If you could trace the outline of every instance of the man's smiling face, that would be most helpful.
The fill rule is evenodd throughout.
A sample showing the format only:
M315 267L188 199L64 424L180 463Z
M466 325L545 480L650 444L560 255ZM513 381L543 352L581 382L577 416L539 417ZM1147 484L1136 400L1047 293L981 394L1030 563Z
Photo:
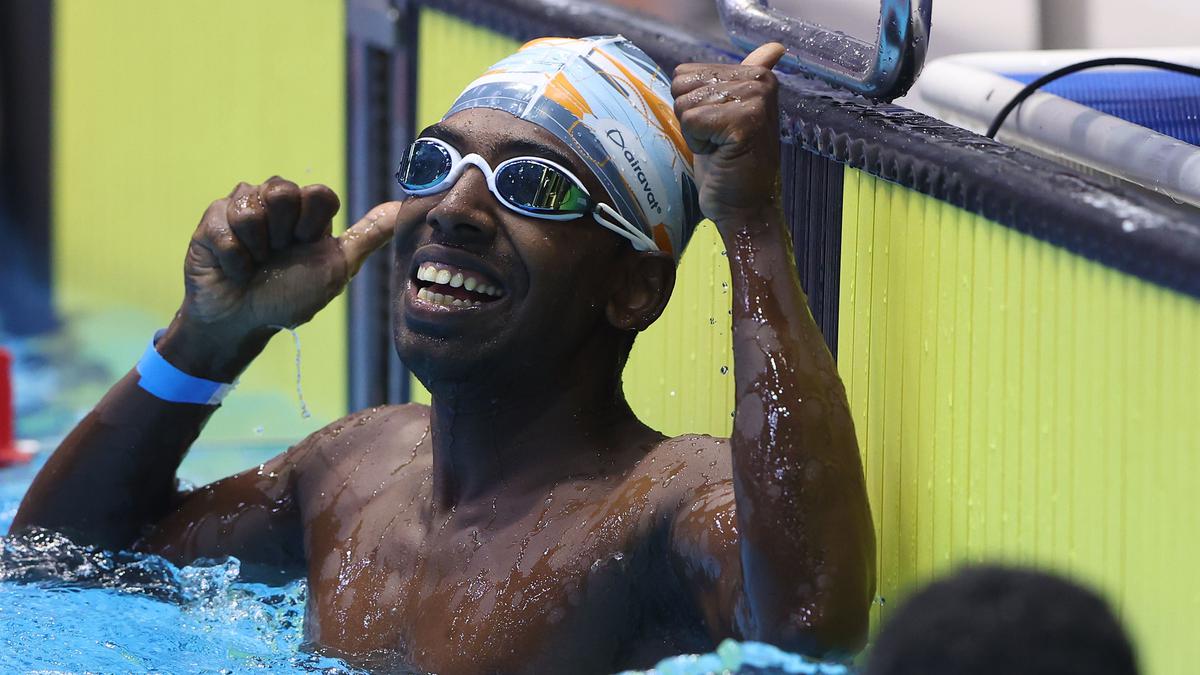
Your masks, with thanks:
M598 334L618 332L606 319L606 305L625 271L621 257L637 255L625 239L599 226L590 215L564 222L528 217L506 207L489 191L485 176L477 167L468 166L454 185L444 192L407 199L398 216L394 265L394 339L401 358L427 386L433 380L457 381L491 375L506 377L558 367ZM605 190L574 153L549 131L502 111L478 107L458 113L421 133L447 142L462 154L477 153L493 167L515 156L538 156L567 167L582 181L593 198L611 203Z

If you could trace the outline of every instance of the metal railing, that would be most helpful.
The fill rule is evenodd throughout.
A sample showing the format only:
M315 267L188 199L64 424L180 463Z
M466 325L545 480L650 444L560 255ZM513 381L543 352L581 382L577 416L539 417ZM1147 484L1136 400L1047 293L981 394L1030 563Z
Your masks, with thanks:
M832 85L874 100L890 101L903 95L915 81L924 63L932 20L932 0L881 0L877 39L873 45L849 35L798 19L769 8L765 0L716 0L723 24L735 45L748 51L766 42L780 42L789 49L781 61L782 68L818 78Z

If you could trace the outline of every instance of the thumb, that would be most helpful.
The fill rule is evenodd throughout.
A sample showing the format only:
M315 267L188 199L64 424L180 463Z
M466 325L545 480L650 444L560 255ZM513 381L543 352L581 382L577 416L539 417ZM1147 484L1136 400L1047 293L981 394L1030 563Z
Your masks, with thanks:
M337 240L340 246L352 276L357 272L370 254L389 243L395 230L397 214L402 204L399 200L382 204L373 208L360 220L344 232Z
M769 69L773 68L786 52L786 48L781 44L777 42L770 42L762 45L754 50L744 58L741 65L754 66L760 66Z

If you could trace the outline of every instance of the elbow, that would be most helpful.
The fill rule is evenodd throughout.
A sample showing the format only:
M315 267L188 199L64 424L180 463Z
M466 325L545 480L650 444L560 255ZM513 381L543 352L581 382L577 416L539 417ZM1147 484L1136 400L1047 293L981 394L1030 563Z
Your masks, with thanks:
M800 608L777 621L773 626L762 626L758 638L784 650L813 658L839 660L848 658L859 652L866 645L869 623L869 603L859 603L855 606L823 606L819 603L813 603Z
M767 640L782 649L816 658L829 659L840 659L854 655L865 646L868 632L870 603L866 602L850 606L845 603L837 607L821 606L816 603L803 607L783 619L773 632L773 639Z
M788 651L825 659L840 659L852 656L862 650L866 643L869 630L870 614L875 592L874 565L868 565L857 575L842 579L842 583L821 589L776 615L772 625L760 625L758 632L762 639Z
M876 589L875 539L869 509L864 508L823 539L816 556L811 548L793 556L744 555L744 580L755 639L774 644L779 648L817 658L839 659L851 656L862 650L866 644ZM817 558L812 562L804 563L809 558Z

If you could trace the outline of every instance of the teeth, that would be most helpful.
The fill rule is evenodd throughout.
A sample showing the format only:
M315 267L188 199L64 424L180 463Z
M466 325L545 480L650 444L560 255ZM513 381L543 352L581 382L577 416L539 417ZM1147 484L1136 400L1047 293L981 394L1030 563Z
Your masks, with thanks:
M463 299L440 293L433 292L426 288L422 288L417 291L417 298L425 302L446 307L464 308L481 306L483 303L479 301L472 301Z
M453 288L465 288L466 290L494 297L499 297L504 294L499 287L484 283L480 278L472 276L470 272L454 271L444 268L439 268L436 263L427 263L419 267L416 276L417 280L443 285L447 285ZM429 292L423 294L419 292L417 296L432 303L438 294ZM463 306L473 306L480 303L476 301L463 301ZM444 304L451 307L452 298L448 298Z

